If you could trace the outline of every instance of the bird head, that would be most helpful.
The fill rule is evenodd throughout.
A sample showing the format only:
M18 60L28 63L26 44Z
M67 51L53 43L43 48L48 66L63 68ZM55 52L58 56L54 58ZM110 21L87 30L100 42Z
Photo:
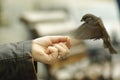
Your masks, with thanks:
M86 14L82 17L81 21L84 21L88 23L92 21L95 21L98 17L92 14Z

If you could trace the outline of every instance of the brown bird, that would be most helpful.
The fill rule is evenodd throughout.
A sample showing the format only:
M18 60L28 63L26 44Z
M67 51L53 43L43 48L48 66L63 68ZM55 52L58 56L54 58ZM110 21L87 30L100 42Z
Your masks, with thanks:
M116 53L118 52L113 48L111 44L109 35L108 34L102 21L101 18L98 17L92 14L87 14L83 16L81 20L81 21L85 21L84 22L82 25L72 32L72 35L77 39L84 39L82 40L90 39L94 39L94 40L98 39L102 39L103 41L104 48L108 48L110 53L113 53L111 54Z

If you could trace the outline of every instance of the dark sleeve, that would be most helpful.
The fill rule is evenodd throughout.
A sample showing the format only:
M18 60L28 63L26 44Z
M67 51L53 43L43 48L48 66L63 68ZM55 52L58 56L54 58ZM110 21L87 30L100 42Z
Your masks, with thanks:
M12 43L0 45L0 80L36 80L36 76L35 71L33 64L33 59L32 61L31 53L32 41L24 41L22 42Z

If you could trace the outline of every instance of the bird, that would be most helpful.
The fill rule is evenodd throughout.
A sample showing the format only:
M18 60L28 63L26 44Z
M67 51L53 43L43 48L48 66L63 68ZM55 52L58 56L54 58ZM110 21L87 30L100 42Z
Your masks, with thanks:
M73 33L70 35L74 36L75 39L87 40L88 39L94 39L95 40L102 39L104 48L107 48L111 54L114 54L118 52L113 48L113 47L110 40L110 37L105 27L101 18L89 13L88 13L84 15L83 16L81 20L81 21L85 22L78 27L78 28L71 32Z

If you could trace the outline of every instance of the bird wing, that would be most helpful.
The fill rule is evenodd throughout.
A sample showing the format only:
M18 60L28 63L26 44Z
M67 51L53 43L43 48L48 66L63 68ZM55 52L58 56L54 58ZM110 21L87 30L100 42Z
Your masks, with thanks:
M105 38L106 36L109 40L110 38L106 30L102 20L100 17L98 20L98 23L102 29L103 30L105 31L102 31L104 36Z
M87 23L83 23L81 26L76 29L73 33L74 37L78 39L98 39L102 38L102 33L99 26L94 26Z

